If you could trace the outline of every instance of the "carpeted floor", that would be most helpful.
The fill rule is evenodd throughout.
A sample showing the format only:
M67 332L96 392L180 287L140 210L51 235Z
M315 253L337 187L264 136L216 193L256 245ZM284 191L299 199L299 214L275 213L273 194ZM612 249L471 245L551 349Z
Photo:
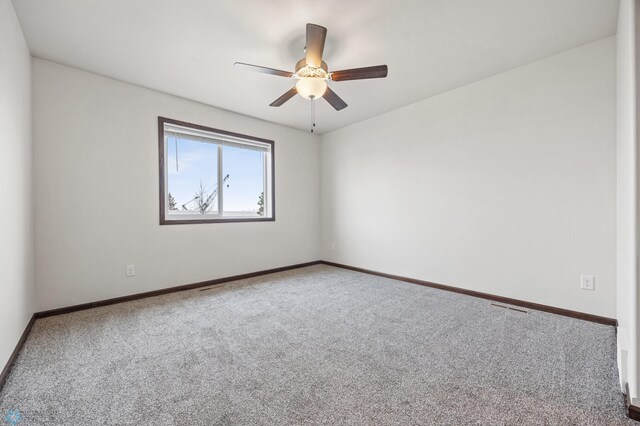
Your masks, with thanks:
M205 291L194 290L38 320L19 357L0 396L0 415L12 409L21 411L21 425L291 425L317 424L336 425L534 425L600 425L637 424L625 418L623 398L619 391L615 355L615 328L530 310L528 314L492 306L489 301L326 266L320 265L217 286Z

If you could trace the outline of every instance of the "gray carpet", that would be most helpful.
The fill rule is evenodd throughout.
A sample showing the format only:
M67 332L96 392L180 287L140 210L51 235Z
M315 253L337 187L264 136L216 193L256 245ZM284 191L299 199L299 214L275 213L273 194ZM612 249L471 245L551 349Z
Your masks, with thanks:
M495 425L537 424L554 425L596 425L637 424L625 418L623 398L616 383L615 328L540 312L522 313L492 306L489 301L320 265L217 286L207 291L194 290L38 320L0 396L1 417L10 409L21 410L21 425L278 425L290 424L365 425L461 425L468 424Z

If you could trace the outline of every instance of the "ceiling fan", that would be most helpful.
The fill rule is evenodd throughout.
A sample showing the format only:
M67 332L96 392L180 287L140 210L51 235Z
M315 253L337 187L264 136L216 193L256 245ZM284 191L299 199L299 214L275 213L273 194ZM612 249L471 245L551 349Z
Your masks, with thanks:
M308 23L306 27L306 56L296 63L295 72L284 71L276 69L238 62L234 63L237 68L284 77L294 78L298 80L295 86L271 103L271 107L279 107L294 96L298 94L307 99L313 100L322 97L337 111L344 109L348 105L334 92L328 86L326 81L344 81L361 79L382 78L386 77L388 72L388 65L382 65L336 71L329 72L327 64L322 60L323 52L327 33L327 29L319 25Z

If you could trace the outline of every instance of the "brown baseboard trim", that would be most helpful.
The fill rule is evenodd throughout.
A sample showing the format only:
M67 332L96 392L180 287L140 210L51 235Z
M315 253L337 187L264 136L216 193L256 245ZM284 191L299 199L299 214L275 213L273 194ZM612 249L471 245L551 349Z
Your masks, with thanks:
M0 391L2 390L10 372L12 367L16 360L18 355L22 348L32 328L36 318L33 314L25 329L8 360L5 366L0 374Z
M369 274L397 280L447 291L499 302L554 314L583 320L613 326L617 326L618 323L616 319L550 306L495 295L442 284L434 283L422 280L374 271L362 268L326 261L321 261L320 263L327 265Z
M633 420L640 421L640 407L635 406L631 404L631 400L629 387L628 383L625 383L624 390L623 394L628 417Z
M173 287L125 296L82 304L34 313L35 318L41 318L58 315L104 306L146 298L220 284L232 281L250 278L295 269L318 264L323 264L415 284L503 303L526 308L598 323L617 327L616 319L545 305L495 295L432 282L385 273L323 260L315 261L233 276Z
M319 264L320 261L309 262L254 272L216 279L189 284L171 287L163 289L140 293L98 301L38 312L34 314L35 318L42 318L74 312L99 307L152 297L183 291L220 284L232 281L256 277L269 274L291 270L313 265Z
M633 420L640 421L640 407L635 406L633 405L629 405L628 408L628 416Z

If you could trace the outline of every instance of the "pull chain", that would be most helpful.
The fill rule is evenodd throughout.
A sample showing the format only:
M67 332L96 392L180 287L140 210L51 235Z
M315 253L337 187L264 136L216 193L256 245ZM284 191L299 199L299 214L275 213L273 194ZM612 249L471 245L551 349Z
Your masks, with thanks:
M311 121L312 125L311 132L312 134L316 125L315 120L315 105L313 97L311 100Z

